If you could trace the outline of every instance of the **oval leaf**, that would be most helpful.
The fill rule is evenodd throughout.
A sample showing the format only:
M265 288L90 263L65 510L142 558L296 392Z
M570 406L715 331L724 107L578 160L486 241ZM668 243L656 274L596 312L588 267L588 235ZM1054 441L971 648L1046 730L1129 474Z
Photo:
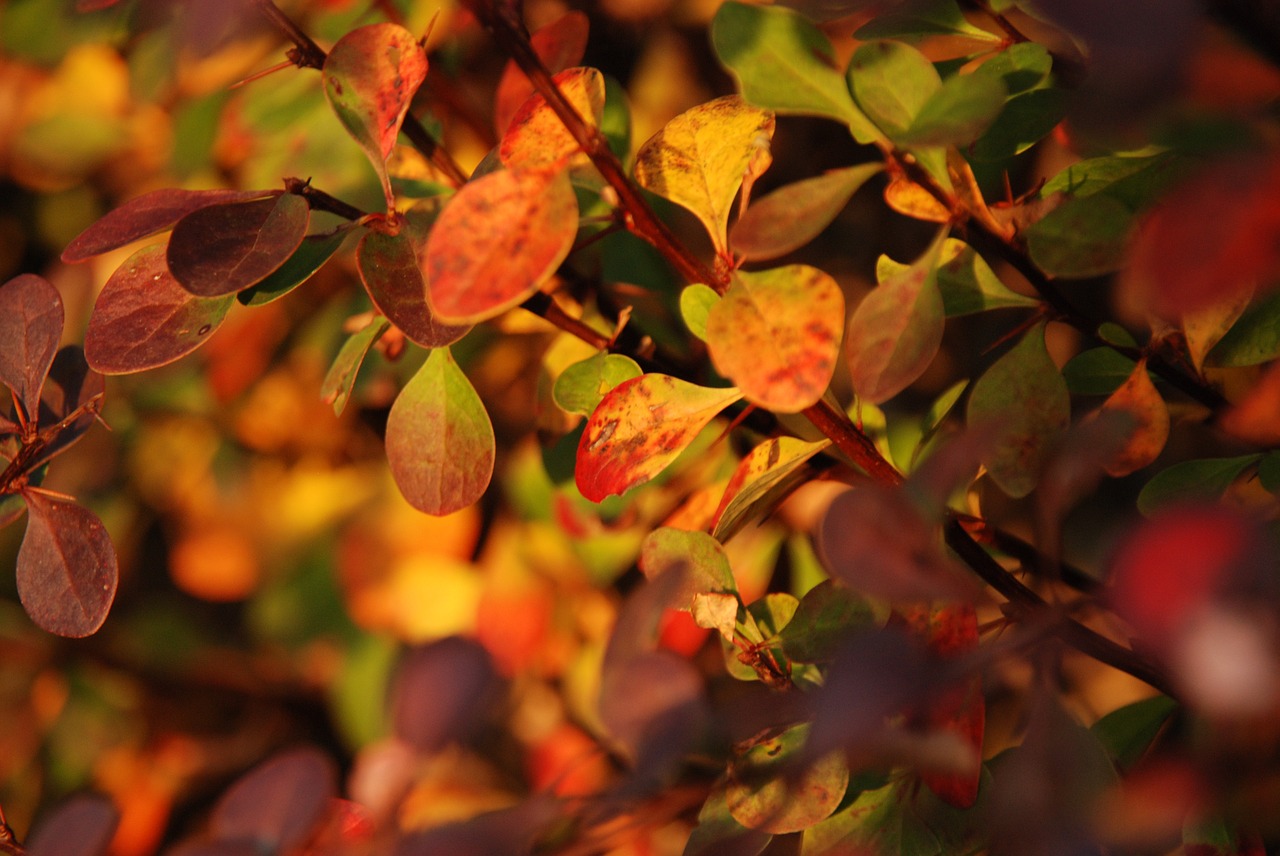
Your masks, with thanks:
M608 391L624 381L640 376L643 372L634 360L624 355L601 352L569 366L556 379L553 390L556 403L567 412L588 415L595 409Z
M390 470L400 490L411 505L429 514L443 516L471 505L485 492L492 475L495 456L495 441L492 426L482 402L446 347L432 351L424 364L400 393L392 407L387 422L386 449Z
M1154 462L1164 447L1170 433L1170 417L1168 408L1146 370L1146 359L1142 358L1137 364L1129 377L1106 401L1101 408L1102 412L1118 412L1127 415L1132 421L1121 449L1115 458L1105 464L1106 473L1114 477L1122 477L1143 468Z
M1038 267L1050 276L1072 278L1099 276L1119 269L1124 263L1134 216L1133 211L1123 202L1105 193L1098 193L1088 196L1068 199L1030 227L1026 233L1028 252Z
M99 856L107 852L119 821L119 813L107 798L83 794L71 798L39 823L27 843L26 856Z
M736 388L706 388L661 374L646 374L620 384L608 393L588 420L578 448L575 476L578 488L585 498L597 502L612 494L618 494L647 481L667 467L718 413L742 395Z
M580 151L580 146L540 93L535 93L517 109L500 143L498 153L503 164L512 168L560 168ZM554 82L588 127L595 128L600 125L605 103L605 85L603 75L596 68L569 68L553 76Z
M771 112L750 105L740 96L731 94L697 106L676 117L642 146L637 154L634 172L637 182L647 189L690 210L706 227L718 252L728 253L727 223L733 200L757 151L768 151L776 123Z
M114 597L118 578L116 554L102 522L90 511L74 503L50 498L36 491L24 491L28 512L27 529L17 558L17 588L23 607L35 623L49 632L68 637L84 637L96 632L105 620Z
M561 171L501 170L466 184L441 213L427 241L425 264L431 306L440 320L455 324L475 323L496 316L531 296L569 254L579 225L577 201L567 174Z
M199 209L215 204L246 201L280 195L281 191L187 190L172 188L155 191L133 198L96 221L73 240L64 250L61 257L64 262L71 263L80 262L148 236L170 228L183 217Z
M737 589L727 554L719 541L704 532L681 530L669 527L661 527L650 533L642 543L638 563L640 569L646 578L653 579L665 573L680 574L680 585L672 589L670 601L675 608L688 611L696 595L711 593L736 593Z
M778 488L784 495L786 488L793 486L792 474L803 474L802 465L816 454L831 445L829 440L810 442L786 436L768 440L755 447L739 464L727 485L711 523L716 539L726 540L744 524L750 515L766 513Z
M895 141L903 145L916 146L966 146L980 137L993 123L1004 107L1008 93L1003 81L996 77L974 74L950 76L920 107L909 127Z
M325 94L338 118L368 156L381 181L389 210L393 207L394 199L386 167L386 160L393 148L412 98L426 76L428 66L427 53L409 31L394 23L379 23L360 27L347 33L331 49L322 69Z
M985 260L970 247L957 239L948 238L943 242L937 273L937 286L942 297L946 316L953 317L1007 307L1038 307L1039 300L1012 291L997 277Z
M687 286L681 291L679 303L682 320L691 333L700 340L705 341L707 336L707 324L711 308L721 299L719 294L708 285L696 283Z
M1137 500L1137 508L1145 515L1149 515L1163 507L1216 500L1250 467L1258 463L1263 455L1255 453L1236 457L1203 459L1183 461L1161 470L1142 488Z
M534 31L529 38L530 46L546 68L554 74L578 64L586 51L589 26L587 14L575 10ZM499 139L505 134L514 115L534 91L533 86L514 60L508 60L494 98L494 126Z
M809 730L807 725L798 725L774 736L756 740L734 758L730 768L727 795L728 806L734 818L745 827L775 834L793 833L806 829L832 814L841 802L849 782L849 771L841 751L829 753L806 769L796 769L796 765L804 755L804 744Z
M64 319L63 303L57 290L44 278L25 273L0 285L0 382L16 394L28 418L34 423L38 417L41 390L54 359L62 331Z
M972 387L967 409L967 423L971 430L992 432L994 442L982 460L992 479L1009 497L1022 498L1036 486L1042 466L1070 422L1070 399L1065 381L1049 356L1045 343L1045 325L1039 324L987 370Z
M329 801L337 795L335 766L329 758L317 749L306 747L281 753L255 768L241 778L226 791L213 811L210 821L211 832L218 838L229 841L246 840L254 842L261 851L287 853L308 838L323 816Z
M792 265L765 271L736 273L727 292L710 310L707 323L707 342L716 370L736 384L749 402L776 412L796 413L816 403L827 389L837 363L844 312L843 294L835 280L823 271L804 265Z
M121 374L141 371L170 363L198 348L222 322L235 298L230 295L219 298L200 298L188 292L168 273L163 246L158 245L141 250L124 263L109 279L96 301L85 336L85 357L93 369L104 374Z
M300 246L307 231L310 209L305 198L294 194L283 194L279 197L245 202L225 203L204 207L182 218L175 226L168 245L167 264L172 276L194 295L205 297L215 297L235 293L258 283L285 263Z
M934 66L920 51L902 42L882 40L863 44L853 55L848 71L849 84L855 100L867 117L895 142L904 137L923 107L942 86L941 78Z
M412 239L407 229L403 228L395 235L370 230L362 239L357 250L357 264L360 276L374 305L412 341L427 348L443 347L459 340L472 328L468 325L448 325L437 320L427 302L425 283Z
M810 242L830 224L845 206L854 193L870 178L884 169L880 163L870 163L831 171L823 175L786 185L763 198L752 202L745 214L734 224L730 241L733 251L748 260L771 259L791 252Z
M456 637L449 637L424 646L410 650L400 664L393 683L390 706L393 730L397 736L422 752L436 752L452 741L467 737L483 719L485 708L494 700L498 687L498 676L490 655L476 642Z

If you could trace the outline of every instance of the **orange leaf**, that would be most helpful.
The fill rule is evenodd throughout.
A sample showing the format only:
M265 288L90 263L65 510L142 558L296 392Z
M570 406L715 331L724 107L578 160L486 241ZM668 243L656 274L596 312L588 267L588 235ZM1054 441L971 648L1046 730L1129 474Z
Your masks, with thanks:
M553 74L580 63L586 49L589 26L589 20L585 14L575 10L533 32L530 37L530 46ZM534 91L533 86L513 59L506 65L495 96L494 117L495 130L500 137L505 134L515 113Z
M1123 412L1131 417L1132 423L1123 446L1115 458L1105 465L1106 472L1114 477L1127 475L1152 463L1163 449L1170 432L1170 418L1167 406L1154 385L1146 369L1146 357L1140 359L1131 375L1106 401L1099 412Z
M581 148L541 94L534 94L523 103L513 117L499 147L499 158L510 168L562 168ZM581 67L559 72L553 79L565 97L589 126L597 128L602 118L605 99L604 77L597 69Z

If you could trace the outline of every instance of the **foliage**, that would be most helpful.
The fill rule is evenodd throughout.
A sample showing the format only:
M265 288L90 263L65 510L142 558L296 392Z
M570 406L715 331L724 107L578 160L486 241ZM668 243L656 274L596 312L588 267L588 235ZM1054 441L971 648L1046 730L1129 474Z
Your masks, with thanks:
M11 854L627 854L1260 853L1280 842L1273 806L1280 685L1280 589L1274 538L1280 480L1280 218L1277 214L1280 33L1237 3L1120 4L947 0L603 4L584 14L544 1L233 3L64 2L12 0L0 17L0 93L21 106L0 130L9 185L37 216L0 222L33 243L0 284L0 525L7 529L17 607L0 610L6 733L0 743L0 852ZM641 54L634 67L614 61L619 38ZM258 80L283 42L287 61Z

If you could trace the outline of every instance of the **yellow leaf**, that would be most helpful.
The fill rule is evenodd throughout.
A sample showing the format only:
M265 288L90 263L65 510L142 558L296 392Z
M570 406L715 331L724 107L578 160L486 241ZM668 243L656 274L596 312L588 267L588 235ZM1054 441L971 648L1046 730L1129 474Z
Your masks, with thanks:
M1248 306L1252 295L1250 290L1227 295L1206 307L1183 313L1182 326L1186 340L1188 352L1197 370L1202 370L1205 357L1240 317Z
M749 105L738 95L722 97L695 107L676 117L641 147L637 155L635 178L643 187L690 210L706 225L718 254L727 255L727 223L733 200L746 175L755 177L767 162L760 152L769 146L776 122L772 113Z

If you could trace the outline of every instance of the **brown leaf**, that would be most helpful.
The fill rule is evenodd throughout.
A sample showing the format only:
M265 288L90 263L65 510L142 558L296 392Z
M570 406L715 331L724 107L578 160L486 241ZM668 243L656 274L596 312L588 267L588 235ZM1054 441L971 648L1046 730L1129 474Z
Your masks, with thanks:
M17 583L20 600L34 622L47 631L69 637L84 637L96 632L106 618L115 594L118 576L116 554L102 522L91 512L75 503L50 498L36 490L24 490L28 511L27 529L17 559Z

